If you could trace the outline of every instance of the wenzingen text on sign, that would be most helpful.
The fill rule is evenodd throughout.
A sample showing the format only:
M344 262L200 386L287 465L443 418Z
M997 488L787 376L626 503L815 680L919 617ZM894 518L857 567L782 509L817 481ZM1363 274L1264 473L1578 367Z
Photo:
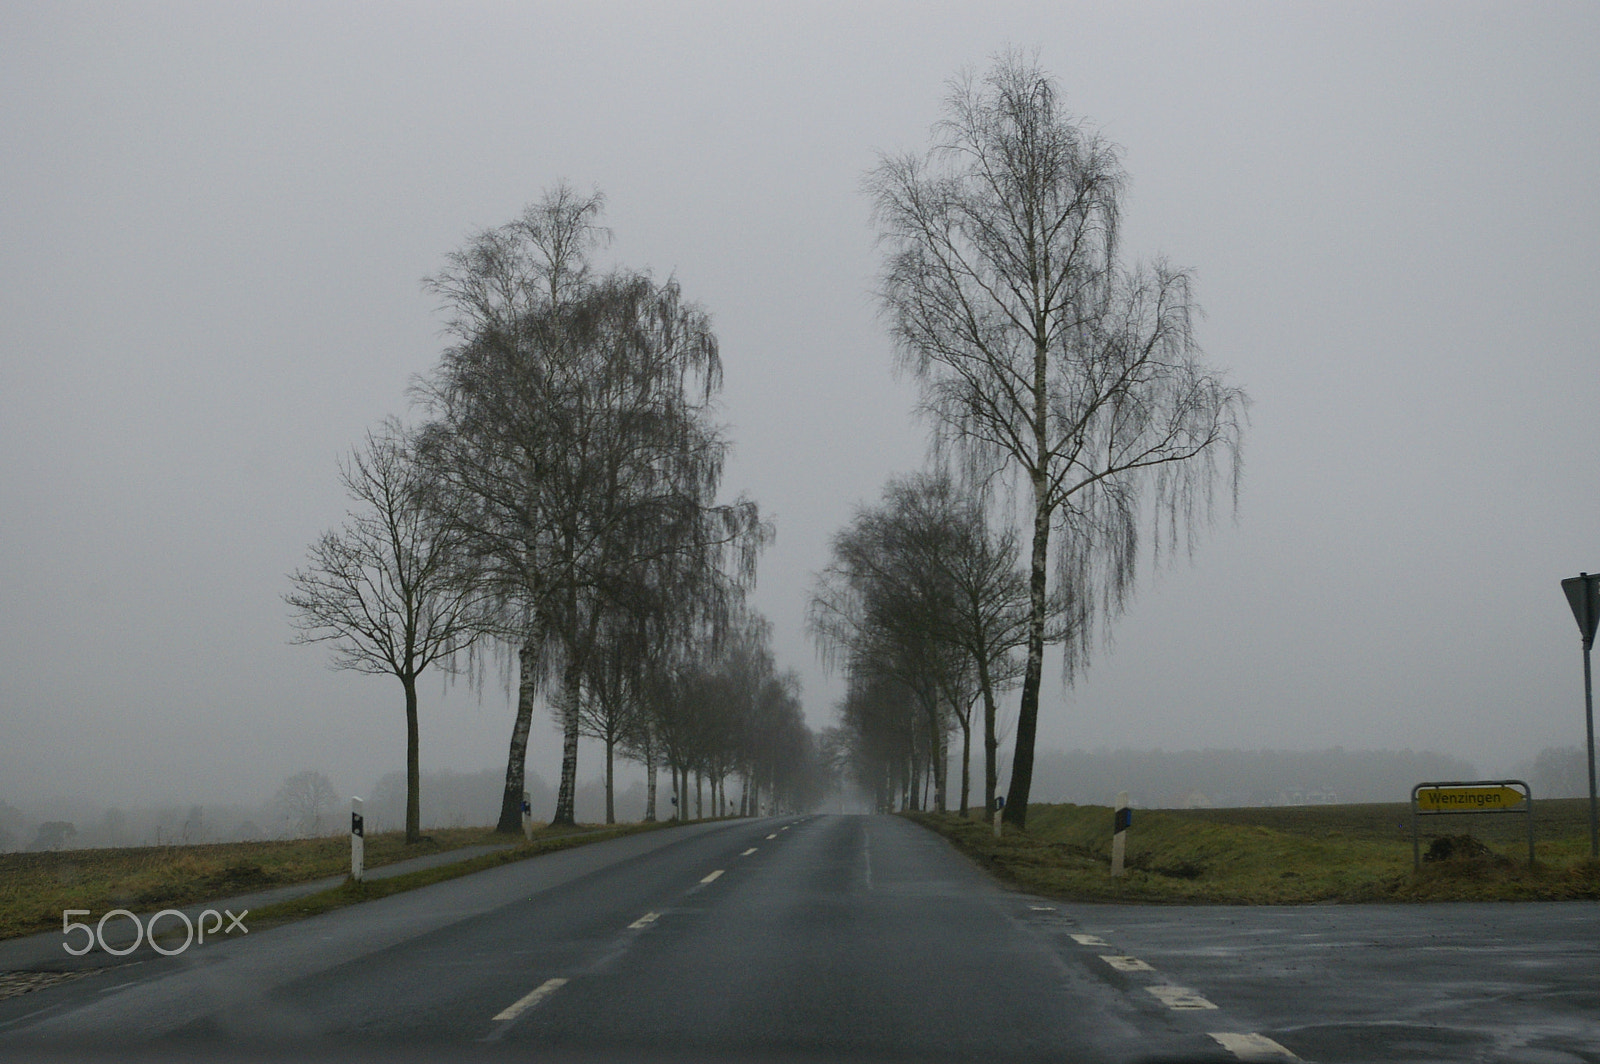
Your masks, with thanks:
M1454 812L1489 811L1512 808L1523 802L1526 797L1522 791L1504 786L1491 787L1439 787L1419 789L1415 795L1419 812L1449 811Z

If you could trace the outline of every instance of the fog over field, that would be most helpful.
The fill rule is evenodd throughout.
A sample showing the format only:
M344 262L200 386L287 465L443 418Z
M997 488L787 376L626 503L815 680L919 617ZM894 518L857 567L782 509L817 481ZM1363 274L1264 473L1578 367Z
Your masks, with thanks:
M1494 776L1583 741L1581 651L1559 580L1600 566L1600 360L1591 311L1600 274L1600 9L1591 4L839 4L65 5L0 1L0 801L28 810L22 832L53 808L154 810L237 807L240 824L270 803L287 776L320 770L348 797L405 768L403 704L396 680L330 670L326 648L291 645L287 576L346 511L335 463L386 415L416 419L408 388L447 345L437 299L421 286L473 232L508 221L558 181L603 191L613 240L598 259L671 277L712 315L726 372L720 415L735 446L721 489L751 495L776 527L752 600L772 623L778 667L798 670L810 726L827 727L845 687L805 635L805 605L834 533L895 474L920 468L930 439L872 294L880 262L861 182L881 153L923 150L951 76L1021 47L1059 80L1068 106L1125 149L1124 255L1194 269L1201 347L1252 397L1237 515L1223 505L1190 554L1141 562L1138 592L1071 688L1047 657L1035 799L1077 796L1045 786L1045 751L1413 751ZM508 673L489 663L478 687L429 673L420 684L423 773L503 773L512 720ZM560 736L540 708L527 766L551 787L560 773ZM1278 777L1237 781L1237 794L1283 790ZM595 745L584 744L578 779L599 776Z

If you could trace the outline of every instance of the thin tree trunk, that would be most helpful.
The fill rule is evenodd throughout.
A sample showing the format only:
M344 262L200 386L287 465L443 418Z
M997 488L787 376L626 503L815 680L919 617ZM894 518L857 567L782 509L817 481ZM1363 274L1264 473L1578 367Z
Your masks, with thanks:
M406 843L417 843L420 839L420 782L418 704L415 676L401 676L405 693L407 725L407 778Z
M605 824L616 824L614 806L614 739L608 736L605 746Z
M525 761L532 716L535 687L534 668L535 660L532 648L525 644L519 651L519 687L517 709L510 745L507 773L501 813L496 828L496 832L521 835L522 831L521 808L525 784Z
M1042 471L1033 477L1035 512L1030 575L1030 609L1027 658L1018 716L1009 793L1002 819L1018 828L1025 828L1031 784L1041 682L1046 606L1046 587L1050 515L1045 494L1048 489Z
M555 815L551 821L552 826L575 826L575 793L579 730L579 718L578 707L580 692L581 675L579 667L571 658L569 649L569 659L564 669L561 699L563 730L563 754L561 779Z
M986 660L980 660L978 664L980 684L984 705L984 731L985 777L984 808L987 816L991 816L995 810L995 799L997 788L997 709Z
M657 822L656 802L657 786L657 773L652 742L647 735L644 747L644 757L647 776L647 784L646 803L644 815L644 822L649 823Z
M959 814L963 819L967 817L969 810L970 770L971 724L971 705L961 722L963 739L962 748L960 798Z

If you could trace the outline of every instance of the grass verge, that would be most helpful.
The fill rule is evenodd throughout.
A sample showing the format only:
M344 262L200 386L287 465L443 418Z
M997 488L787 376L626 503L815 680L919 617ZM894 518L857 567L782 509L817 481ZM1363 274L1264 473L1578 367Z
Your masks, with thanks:
M993 838L991 824L951 814L906 813L911 819L939 833L1005 881L1027 891L1069 900L1156 903L1284 904L1336 902L1600 899L1600 863L1588 859L1588 834L1549 828L1537 833L1535 867L1527 868L1525 833L1520 849L1497 838L1494 853L1486 857L1425 863L1420 872L1413 870L1408 804L1306 807L1288 809L1179 811L1137 810L1128 837L1126 875L1116 881L1109 876L1112 811L1105 806L1030 805L1028 830ZM1498 836L1523 827L1520 818L1501 817L1472 827L1472 833ZM1456 823L1449 833L1468 830Z
M348 835L324 838L158 847L116 848L36 853L0 854L0 939L61 928L63 909L87 909L97 914L116 908L146 910L194 904L348 873L350 854ZM378 890L408 889L505 862L663 825L626 825L613 828L537 829L532 841L486 856L497 860L481 865L483 858L363 884L369 898ZM401 832L374 834L365 839L365 865L370 870L403 860L479 844L505 844L509 838L486 828L432 830L421 842L407 845ZM426 875L435 878L416 881L413 877ZM411 884L391 889L389 883Z
M610 827L551 833L509 849L481 855L464 861L359 883L347 879L342 885L319 893L266 906L253 911L250 918L251 929L265 928L305 918L350 905L373 900L548 853L624 836L676 826L677 821L660 821L655 823L619 825Z

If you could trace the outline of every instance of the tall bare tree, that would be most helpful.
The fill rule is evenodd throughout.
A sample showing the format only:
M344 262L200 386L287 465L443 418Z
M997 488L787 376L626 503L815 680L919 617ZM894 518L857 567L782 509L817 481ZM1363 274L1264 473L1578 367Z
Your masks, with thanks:
M1095 620L1119 613L1133 586L1140 528L1153 510L1157 547L1193 530L1209 515L1218 471L1226 472L1236 494L1246 396L1202 360L1191 326L1196 312L1189 273L1158 263L1146 270L1119 265L1118 231L1125 177L1119 150L1064 110L1057 85L1029 57L1002 55L980 81L969 75L953 82L929 152L882 159L868 179L884 260L879 294L904 364L923 385L923 408L936 427L937 439L982 476L1002 472L1019 482L1031 513L1030 618L1007 821L1024 827L1030 792L1052 567L1066 614L1064 672L1069 679L1086 662Z
M598 191L584 197L562 182L510 223L480 232L447 257L445 268L423 283L442 300L455 342L432 375L417 381L415 392L434 420L424 429L422 452L484 576L485 589L496 604L495 645L515 652L518 695L497 830L518 833L526 778L526 755L535 702L553 662L555 643L547 623L548 600L560 591L549 560L557 515L547 488L573 427L565 419L577 355L594 318L575 312L590 277L589 254L610 238L598 222L605 200Z
M292 589L284 598L294 611L297 643L332 642L335 668L396 676L404 689L407 736L407 842L420 839L420 783L417 679L428 667L446 664L478 636L479 584L475 570L466 563L459 527L426 502L432 485L415 458L412 435L391 418L340 466L341 479L355 508L342 528L327 533L312 546L307 564L290 575Z

